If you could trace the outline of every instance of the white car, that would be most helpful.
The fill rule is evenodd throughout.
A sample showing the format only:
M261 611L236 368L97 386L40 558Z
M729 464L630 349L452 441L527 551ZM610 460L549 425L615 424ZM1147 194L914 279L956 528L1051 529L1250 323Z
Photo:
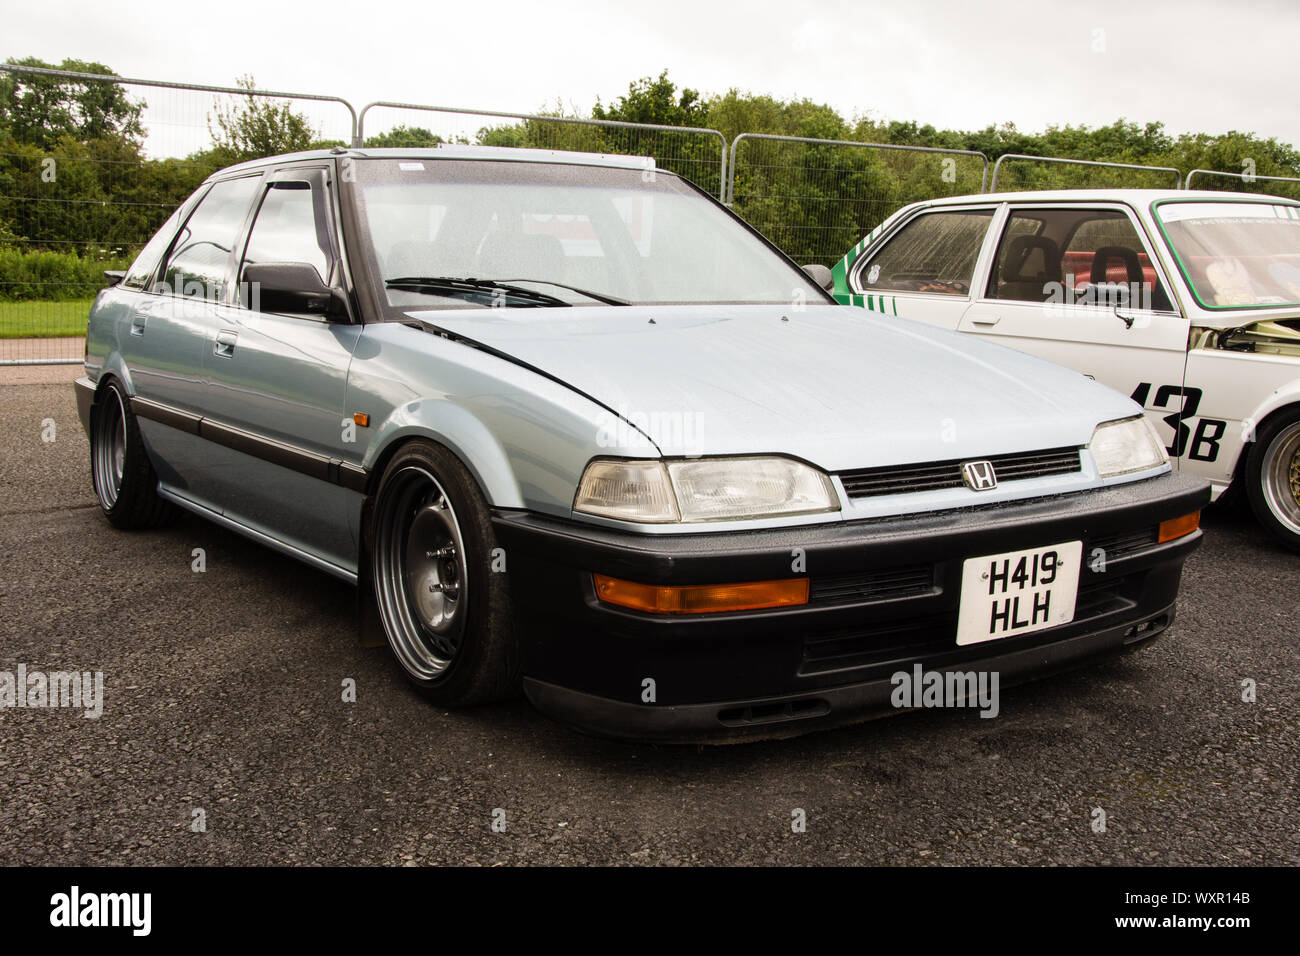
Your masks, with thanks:
M838 302L979 336L1069 367L1136 399L1156 426L1181 470L1210 480L1216 498L1234 482L1242 482L1257 518L1291 548L1300 550L1300 202L1270 196L1218 192L1122 189L1045 191L951 197L909 205L887 219L831 270Z

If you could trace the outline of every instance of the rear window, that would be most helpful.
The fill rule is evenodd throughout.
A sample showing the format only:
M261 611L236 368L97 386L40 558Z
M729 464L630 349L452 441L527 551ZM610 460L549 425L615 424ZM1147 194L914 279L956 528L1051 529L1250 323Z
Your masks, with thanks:
M178 208L168 218L164 224L143 248L129 268L121 283L123 287L140 290L145 290L149 280L155 273L163 255L172 241L180 221L182 209Z
M260 179L260 175L215 183L188 219L174 242L162 279L165 290L173 294L219 301L223 294L229 261Z

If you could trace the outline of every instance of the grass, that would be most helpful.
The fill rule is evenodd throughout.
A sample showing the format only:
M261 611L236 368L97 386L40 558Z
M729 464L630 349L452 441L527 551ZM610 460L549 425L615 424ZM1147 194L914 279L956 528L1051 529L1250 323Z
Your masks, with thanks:
M0 339L59 337L81 336L85 334L88 315L93 298L83 300L61 301L0 301Z

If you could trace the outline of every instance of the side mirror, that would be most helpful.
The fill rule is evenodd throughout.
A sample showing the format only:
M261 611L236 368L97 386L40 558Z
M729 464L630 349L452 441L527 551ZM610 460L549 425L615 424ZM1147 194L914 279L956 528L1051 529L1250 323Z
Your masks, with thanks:
M809 264L802 266L803 271L816 283L823 289L829 292L833 290L833 277L830 269L820 264Z
M111 288L121 283L126 275L125 271L119 270L105 270L103 274L105 278L105 288Z
M243 269L241 297L251 309L270 312L323 315L329 317L347 316L346 303L341 293L325 284L314 266L299 262L250 263Z

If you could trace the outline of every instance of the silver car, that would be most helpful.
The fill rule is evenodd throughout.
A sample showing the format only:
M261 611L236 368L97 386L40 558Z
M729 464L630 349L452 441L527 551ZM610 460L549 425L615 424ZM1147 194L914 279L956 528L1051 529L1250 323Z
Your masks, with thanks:
M1171 624L1183 561L1199 542L1197 515L1209 496L1204 481L1172 473L1162 444L1133 401L1072 371L987 343L834 305L824 268L801 269L699 188L644 159L447 145L433 150L334 150L269 158L218 172L175 212L127 272L98 296L89 318L85 376L75 383L81 419L90 437L93 485L105 515L119 529L155 525L179 506L306 562L360 589L363 627L382 633L409 680L440 706L458 706L523 692L542 711L599 733L662 740L781 735L860 718L898 706L898 673L998 674L1004 684L1151 639Z

